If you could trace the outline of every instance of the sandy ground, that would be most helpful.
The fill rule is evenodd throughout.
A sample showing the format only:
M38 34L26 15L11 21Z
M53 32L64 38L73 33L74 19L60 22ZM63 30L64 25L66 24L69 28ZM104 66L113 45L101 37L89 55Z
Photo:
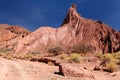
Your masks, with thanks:
M38 62L34 62L22 60L7 60L3 58L0 58L0 80L86 80L88 79L83 79L76 77L65 77L61 75L57 74L55 74L55 72L59 72L58 66L52 66L44 63ZM90 71L95 75L96 79L97 80L120 80L120 72L111 73L96 71Z
M54 73L59 71L57 66L51 66L47 64L38 62L33 62L21 60L7 60L3 58L0 58L0 80L83 80L83 79L71 77L65 77L61 75L57 74Z

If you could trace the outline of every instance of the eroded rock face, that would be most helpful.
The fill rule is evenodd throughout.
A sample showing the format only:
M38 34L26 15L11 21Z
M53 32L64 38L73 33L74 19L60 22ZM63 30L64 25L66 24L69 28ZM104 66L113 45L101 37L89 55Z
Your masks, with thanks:
M19 26L13 26L5 24L0 24L0 50L5 49L3 50L8 50L12 51L15 46L16 46L18 41L20 41L18 40L24 37L22 36L25 36L29 34L30 32Z
M67 63L63 63L59 65L59 69L60 73L64 75L64 76L68 76L77 77L91 79L95 79L95 78L92 73L88 70L84 69L84 68L77 65Z
M89 19L83 18L78 14L74 6L74 4L68 11L68 13L62 25L62 27L67 27L68 29L67 31L69 36L67 36L63 39L67 39L66 38L68 39L64 42L65 45L68 41L69 43L66 45L73 44L71 45L82 44L91 45L93 48L94 52L100 52L105 53L110 52L108 53L114 52L120 50L119 47L120 49L120 41L119 36L120 38L120 34L119 32L112 29L108 26L102 22L100 21L94 21Z
M120 50L120 32L114 30L107 25L100 21L96 21L84 18L79 15L76 9L76 6L74 5L72 5L68 11L67 15L62 24L61 27L57 28L46 27L42 27L32 33L19 41L18 45L15 48L15 53L30 53L35 52L39 53L41 51L45 51L50 47L54 45L62 45L66 48L70 50L75 46L83 44L92 47L92 53L108 53L115 52Z

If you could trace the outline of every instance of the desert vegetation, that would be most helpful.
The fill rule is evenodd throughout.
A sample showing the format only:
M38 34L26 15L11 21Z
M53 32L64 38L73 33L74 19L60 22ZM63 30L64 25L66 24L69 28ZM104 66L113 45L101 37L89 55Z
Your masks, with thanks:
M71 53L68 59L69 63L70 62L80 63L82 60L82 56L79 54L75 53Z
M1 48L0 51L0 56L7 59L12 60L13 58L13 54L9 53L11 52L11 49L5 48Z
M80 54L76 53L72 53L68 54L63 54L59 55L59 57L60 59L66 61L64 62L75 63L81 63L83 58Z
M86 45L82 44L80 45L74 46L71 52L73 53L77 53L81 54L85 56L86 53L94 51L93 50L93 49L91 45Z
M13 54L9 53L0 53L0 56L9 60L12 60L13 58Z
M36 54L30 53L19 55L18 53L18 55L10 53L7 53L2 51L1 53L0 51L0 57L2 57L9 60L17 59L30 60L37 58L42 59L44 58L44 55L42 54Z
M50 54L56 56L54 55L59 55L65 52L65 48L64 47L60 45L58 45L48 48L48 51Z
M0 51L0 53L9 53L13 50L11 49L4 47L6 48L1 48Z
M80 63L85 61L83 60L87 60L89 63L89 59L90 61L91 57L85 56L86 53L92 50L92 47L90 46L80 45L78 46L73 48L71 52L72 53L67 54L66 52L65 54L65 49L61 46L56 46L49 48L48 52L51 53L49 54L53 56L51 57L55 57L59 56L60 59L66 62L73 63ZM110 53L104 54L100 53L96 54L96 57L99 58L100 62L101 60L100 66L102 66L104 70L105 71L110 72L114 72L119 70L120 68L120 52L115 52L117 53ZM34 52L35 53L31 53L20 55L15 55L11 53L8 52L11 50L5 49L1 49L0 54L1 57L11 60L16 59L32 60L35 59L44 59L44 55L42 54L38 54ZM53 65L53 63L49 61L48 64Z
M96 55L101 61L101 64L100 64L104 69L106 71L111 72L118 71L120 67L120 63L119 65L120 59L119 60L120 57L120 53L118 51L117 53L113 53L101 54L100 53Z
M60 59L65 60L67 57L67 55L65 54L61 54L59 57Z

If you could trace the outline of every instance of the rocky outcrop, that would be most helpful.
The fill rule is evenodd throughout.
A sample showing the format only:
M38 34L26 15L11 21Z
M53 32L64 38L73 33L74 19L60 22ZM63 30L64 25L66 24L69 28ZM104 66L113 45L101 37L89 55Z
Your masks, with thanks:
M84 18L79 15L76 9L76 7L74 3L69 9L65 19L64 20L61 26L62 27L57 28L45 27L41 27L35 31L33 32L29 35L19 41L18 45L14 48L16 54L17 53L41 53L41 51L47 51L48 48L55 45L61 45L63 46L70 51L76 46L80 46L84 44L86 46L90 46L92 50L91 50L92 52L90 53L110 53L115 52L120 50L120 32L114 30L107 25L100 21L96 21L89 19Z
M10 51L14 50L13 49L17 44L17 43L19 40L20 39L29 34L30 32L23 28L19 26L13 26L5 24L0 24L0 51L8 51L6 50Z
M66 27L68 28L69 36L66 36L65 39L68 39L64 43L65 45L68 41L69 43L67 45L71 44L73 45L80 44L78 45L82 44L89 45L93 47L93 51L96 52L109 53L114 52L120 50L119 48L120 46L120 41L119 36L120 38L120 34L119 32L114 30L107 25L100 21L94 21L89 19L83 18L77 13L75 5L73 5L68 11L68 13L62 25L62 27Z
M63 63L59 65L59 69L60 73L64 75L64 76L68 76L77 77L91 79L95 79L95 78L92 73L88 70L84 69L84 68L77 65L65 63Z

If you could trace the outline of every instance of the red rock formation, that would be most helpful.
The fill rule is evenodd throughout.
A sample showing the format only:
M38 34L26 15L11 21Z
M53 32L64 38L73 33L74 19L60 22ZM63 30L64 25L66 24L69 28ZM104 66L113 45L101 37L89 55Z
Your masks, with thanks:
M116 31L112 29L107 25L100 21L96 21L84 18L79 15L76 9L76 6L74 5L72 5L68 11L68 12L65 19L64 20L60 28L55 29L50 27L42 27L32 33L24 38L20 41L19 42L15 49L15 53L28 53L44 51L45 50L51 46L56 45L62 45L68 49L70 50L75 46L79 46L84 44L86 46L91 46L92 52L95 53L99 53L97 52L104 53L110 52L108 53L119 51L120 49L120 32Z
M4 49L7 50L12 50L14 48L18 41L20 39L24 36L28 35L29 33L29 31L28 31L23 28L19 26L13 26L5 24L0 24L0 50Z
M67 42L64 43L71 42L69 43L68 44L68 45L73 43L74 44L82 44L91 45L94 49L94 51L106 53L107 52L111 52L109 53L120 50L119 48L120 46L118 45L120 42L120 38L119 40L120 34L120 33L112 29L108 26L102 22L100 21L95 21L88 19L83 18L80 16L79 15L76 10L76 7L74 7L74 4L69 10L67 15L62 25L62 27L68 27L69 36L65 37L68 38L73 38L72 40L68 39L67 41L66 39ZM69 42L68 40L70 40Z
M64 75L65 76L69 76L78 77L86 79L86 78L90 80L91 79L95 79L95 78L92 73L88 70L83 68L84 67L80 67L79 65L64 63L63 63L59 65L59 69L60 73Z

